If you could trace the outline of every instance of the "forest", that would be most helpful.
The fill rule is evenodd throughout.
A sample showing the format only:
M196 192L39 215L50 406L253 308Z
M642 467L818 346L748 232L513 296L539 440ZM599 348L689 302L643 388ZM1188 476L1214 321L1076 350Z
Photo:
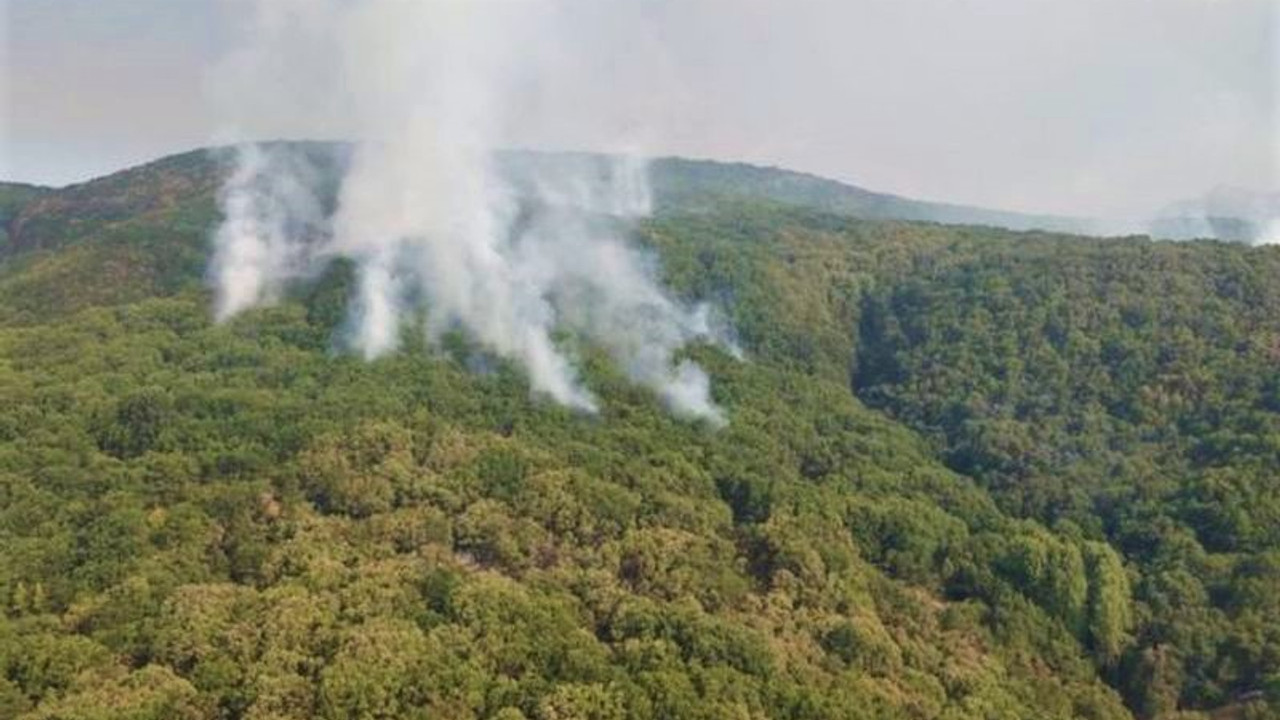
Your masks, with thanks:
M743 356L698 342L682 349L708 370L726 426L674 418L651 391L632 385L605 352L571 336L600 413L577 413L531 393L524 372L457 331L435 343L407 331L401 352L368 363L339 346L353 269L341 261L276 304L215 325L205 278L220 168L215 156L195 151L60 191L0 184L0 718L31 720L278 720L311 718L678 719L978 718L1225 719L1280 718L1280 249L1207 241L1171 243L868 217L754 168L667 161L658 213L629 229L677 298L711 303L728 318Z

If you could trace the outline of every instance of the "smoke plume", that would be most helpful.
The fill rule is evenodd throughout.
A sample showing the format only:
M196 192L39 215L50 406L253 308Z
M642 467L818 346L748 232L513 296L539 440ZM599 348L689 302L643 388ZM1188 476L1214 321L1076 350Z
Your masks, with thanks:
M263 124L255 121L310 113L317 129L354 140L330 213L318 197L314 169L290 154L287 146L241 145L220 201L226 219L216 233L213 272L219 321L278 297L284 287L338 256L355 261L357 288L350 302L350 345L369 360L395 350L411 319L425 315L429 336L460 327L487 350L521 362L534 390L572 407L592 412L598 402L580 381L573 358L555 339L559 330L570 330L607 349L632 380L653 388L675 414L721 422L704 370L688 360L677 361L679 350L693 339L714 339L706 308L687 308L661 291L649 259L623 240L625 221L649 213L650 195L645 164L635 156L557 156L554 162L515 159L518 173L502 167L494 150L509 129L531 111L572 114L574 107L542 107L540 89L568 59L560 30L569 10L554 3L410 2L391 0L259 0L246 43L214 78L233 126Z
M309 241L323 232L324 214L314 190L317 170L303 156L280 149L248 145L238 148L233 169L218 198L226 219L216 232L213 277L216 290L215 313L216 319L223 320L255 305L276 300L286 282L306 275L309 267Z

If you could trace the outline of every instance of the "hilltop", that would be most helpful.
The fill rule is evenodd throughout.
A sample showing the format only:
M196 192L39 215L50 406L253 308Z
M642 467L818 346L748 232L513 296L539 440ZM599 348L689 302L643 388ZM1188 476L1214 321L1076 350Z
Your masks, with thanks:
M1276 198L1228 188L1215 189L1203 198L1171 204L1153 218L1106 221L1084 217L1020 213L946 203L923 201L871 190L807 173L743 163L663 157L647 160L655 210L695 212L728 200L767 201L868 220L900 220L1097 236L1104 235L1143 233L1162 239L1183 240L1205 238L1248 243L1257 242L1267 223L1275 216ZM226 148L191 151L88 182L57 189L13 183L0 183L0 230L7 226L15 209L35 197L48 194L72 197L90 187L98 200L114 194L109 188L114 181L118 191L138 181L146 182L146 193L135 190L138 198L170 198L187 190L208 193L207 183L220 175L217 166L229 157ZM608 156L586 153L509 150L499 153L498 165L517 188L534 173L555 173L608 164ZM305 150L310 160L319 167L341 168L349 149L344 143L278 143ZM196 182L197 186L164 188L158 185L167 174L179 183ZM129 207L117 196L112 204L121 209Z

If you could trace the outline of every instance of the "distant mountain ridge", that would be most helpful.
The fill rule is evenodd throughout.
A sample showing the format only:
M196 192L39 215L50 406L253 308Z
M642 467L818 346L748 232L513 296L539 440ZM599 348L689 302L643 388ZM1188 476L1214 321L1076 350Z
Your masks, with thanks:
M1078 231L1083 225L1079 219L1061 216L1025 214L962 205L917 200L871 190L810 174L772 167L670 157L657 159L651 165L658 194L662 199L677 205L701 194L729 194L801 205L824 211L867 219L922 221L950 224L999 226L1015 230L1035 229L1068 232Z
M688 212L710 207L726 199L773 202L863 219L928 222L951 225L992 226L1018 231L1036 230L1081 235L1149 234L1162 239L1208 238L1244 242L1258 242L1266 222L1245 211L1259 203L1227 202L1213 192L1202 202L1178 203L1153 221L1109 222L1080 217L1022 213L919 200L876 191L806 173L743 163L661 156L647 161L655 212ZM74 205L82 218L87 208L98 221L134 215L197 196L213 197L229 159L228 148L208 148L173 155L98 178L60 188L47 188L17 183L0 183L0 253L43 245L74 236L74 228L59 220L60 210ZM570 171L581 172L583 165L596 165L604 173L612 162L610 156L595 153L508 150L498 153L498 168L519 191L536 176ZM343 143L292 141L267 144L304 153L320 167L331 165L335 174L344 162L349 146Z

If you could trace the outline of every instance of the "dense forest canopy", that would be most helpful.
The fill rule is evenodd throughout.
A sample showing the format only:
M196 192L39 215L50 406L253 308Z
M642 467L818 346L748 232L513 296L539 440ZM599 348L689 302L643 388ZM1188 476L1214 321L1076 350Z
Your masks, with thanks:
M1259 718L1280 716L1280 250L1212 242L1162 243L908 222L798 191L796 178L754 169L665 160L657 214L631 229L679 298L712 302L729 317L745 358L705 344L683 349L709 371L727 427L672 418L653 393L628 382L607 354L574 337L586 382L602 402L598 416L573 412L530 394L524 373L456 332L435 345L410 332L403 351L368 364L339 347L352 268L340 262L275 305L214 325L204 280L220 163L194 152L62 191L0 185L0 718L42 718L1002 718Z

